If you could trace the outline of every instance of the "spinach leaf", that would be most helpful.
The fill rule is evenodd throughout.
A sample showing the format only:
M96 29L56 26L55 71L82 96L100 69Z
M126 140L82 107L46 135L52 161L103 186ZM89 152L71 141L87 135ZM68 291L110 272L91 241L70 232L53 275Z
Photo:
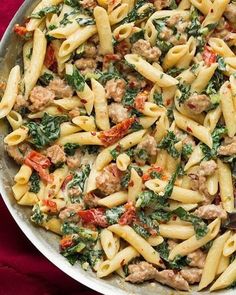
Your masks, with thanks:
M77 225L73 223L68 222L64 222L62 226L62 231L63 235L76 234L78 234L79 238L84 242L93 242L97 240L97 232L92 230L88 228L84 228Z
M141 39L144 39L144 31L142 28L140 31L136 32L135 33L131 35L130 39L130 43L132 44L136 42Z
M136 97L140 90L140 89L135 88L131 89L133 88L128 88L126 91L122 100L122 104L125 106L134 106L134 101Z
M138 0L133 8L128 14L121 22L121 24L135 22L139 20L141 20L150 16L155 10L153 6L147 6L146 10L145 10L141 13L140 14L139 10L143 5L147 3L145 0Z
M76 20L79 25L82 26L95 25L95 20L92 18L77 18Z
M77 0L64 0L64 2L65 4L74 8L79 8L80 6L79 1Z
M165 72L169 75L173 76L174 77L175 77L181 73L184 69L182 68L178 68L174 67L172 68L166 71L168 72Z
M163 243L157 246L157 251L159 252L160 256L166 263L168 267L168 268L175 269L181 269L186 266L188 265L188 261L186 256L184 257L177 255L173 261L168 260L169 252L168 244L164 241Z
M211 150L207 145L206 145L202 143L200 145L202 151L204 155L204 160L209 161L207 160L214 159L217 157L217 151L220 146L222 137L226 134L227 130L226 127L222 126L217 126L213 132L212 135L213 145Z
M39 77L39 81L42 86L48 86L51 80L53 80L54 76L53 78L53 75L45 72L44 74Z
M81 252L86 246L86 244L82 242L78 241L76 241L76 244L61 251L60 253L61 253L73 266L78 259L79 257L79 252Z
M168 15L167 17L163 17L158 19L153 19L153 21L152 21L154 26L158 33L158 35L162 32L166 25L166 22L165 22L169 17Z
M136 233L145 239L147 239L150 235L150 233L143 227L139 224L138 223L134 223L133 222L132 227Z
M136 157L140 160L144 162L146 162L148 160L149 156L148 152L146 151L148 150L142 149L137 149L135 152L135 157Z
M143 174L142 169L140 167L132 165L130 165L127 170L125 174L122 176L121 180L121 184L122 188L126 188L127 190L129 182L130 181L131 169L134 168L139 175L140 176L144 175Z
M193 148L191 144L185 144L182 149L182 155L185 159L186 158L190 155L192 154L193 150Z
M74 90L79 91L83 91L85 86L85 81L84 77L80 74L79 70L74 66L73 67L73 71L72 75L70 75L66 74L65 77L67 82Z
M115 64L110 63L109 67L107 72L97 72L101 75L100 76L98 80L101 84L105 85L106 82L112 79L120 79L122 76L121 75L114 65Z
M69 156L74 156L76 151L76 148L77 150L80 146L79 144L71 143L66 143L64 146L64 152Z
M200 16L196 8L193 8L190 14L190 18L191 22L189 26L187 28L187 34L190 36L199 37L197 36L201 35L201 29Z
M40 19L44 17L48 14L55 14L59 12L61 8L61 6L55 5L47 7L46 7L38 11L37 13L31 14L30 18L36 19Z
M153 96L153 99L156 104L162 106L164 106L162 94L160 93L155 92Z
M120 207L116 207L109 209L107 209L105 213L107 222L111 225L114 224L118 223L118 221L121 216L125 211L125 210L124 206L118 206Z
M181 92L181 96L177 98L179 103L179 105L180 105L186 101L189 97L190 95L190 91L191 85L185 84L183 83L178 85L179 89Z
M157 38L156 42L156 46L161 50L162 54L163 55L167 53L173 46L170 42L162 40L158 40Z
M94 267L99 261L102 257L103 255L103 251L101 250L86 249L83 253L79 255L78 260L80 263L81 264L87 263L92 267Z
M30 184L30 188L29 191L34 193L38 193L40 189L40 178L37 172L34 171L31 176L29 180Z
M64 14L63 18L60 22L61 27L62 26L67 26L65 25L69 24L73 22L73 16L77 14L78 12L79 11L75 10L74 11L67 13Z
M116 160L120 153L116 148L112 150L110 150L111 157L112 155L113 160Z
M152 215L152 219L154 219L158 221L159 222L167 222L171 219L172 215L172 213L171 212L167 212L161 209L159 210L158 210L153 213L152 213L151 217Z
M206 94L209 95L216 94L219 90L222 84L224 83L225 79L225 78L222 72L218 69L216 69L213 76L209 82L207 87L205 91Z
M40 123L33 121L26 123L26 125L29 129L29 133L31 137L32 141L32 142L36 148L40 149L48 145L58 139L60 135L60 125L61 123L66 121L67 120L67 116L52 116L46 113L45 113Z
M200 218L192 214L191 214L181 207L180 207L175 210L171 213L177 215L180 219L184 221L191 222L194 228L197 239L199 239L203 237L207 234L208 230L207 224Z
M32 210L31 221L38 225L42 224L44 220L46 215L41 212L39 204L35 204Z
M178 141L178 140L173 131L167 131L167 135L163 138L158 146L158 148L160 148L166 150L172 157L176 159L177 158L181 155L180 154L175 147L175 145Z
M221 71L226 71L226 66L225 59L223 57L219 56L217 57L218 69Z
M143 128L143 126L139 123L140 122L136 119L133 124L132 124L130 129L134 132L135 131L142 130Z
M85 167L78 172L75 172L73 179L69 184L68 188L73 188L78 186L80 189L82 193L84 190L85 183L90 173L90 165L88 164L84 166Z

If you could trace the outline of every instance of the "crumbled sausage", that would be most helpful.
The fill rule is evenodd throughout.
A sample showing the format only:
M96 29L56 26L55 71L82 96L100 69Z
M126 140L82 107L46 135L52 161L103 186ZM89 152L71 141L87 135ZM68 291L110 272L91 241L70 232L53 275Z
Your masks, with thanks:
M82 156L83 156L81 151L80 150L76 150L75 154L72 156L68 156L66 160L66 162L69 168L71 169L75 169L80 167L81 166Z
M137 145L137 149L142 149L146 150L149 155L151 156L155 156L157 153L157 145L156 141L154 137L150 135L147 135L144 140Z
M187 108L193 113L198 114L203 113L201 112L206 111L209 106L210 106L211 102L210 98L207 95L203 94L199 94L195 93L189 97L184 103Z
M119 103L112 103L108 106L108 111L110 119L111 117L112 122L116 124L121 122L126 119L129 118L129 114L127 109L121 104Z
M187 255L187 259L189 260L189 266L193 267L202 268L200 269L204 268L205 261L206 259L206 255L202 250L198 249L197 250Z
M202 274L202 269L196 268L185 268L181 270L180 273L185 280L190 284L192 284L200 282Z
M157 11L158 10L162 10L162 9L170 6L171 2L171 0L155 0L154 3L153 3Z
M208 190L206 184L207 176L213 175L217 168L217 165L214 160L206 161L201 162L199 169L196 173L192 173L188 175L191 179L192 190L197 190L204 195L205 195L205 199L204 203L207 204L210 202Z
M105 167L101 173L101 174L96 177L96 185L98 189L106 195L108 195L118 191L121 189L121 185L120 182L122 175L121 171L118 169L116 164L111 164L106 167Z
M72 118L74 118L81 115L79 114L81 113L79 108L76 108L74 109L70 111L69 111L68 115Z
M64 163L66 160L66 156L64 151L59 145L55 144L55 145L49 147L46 152L47 157L49 157L50 158L52 163L55 164Z
M59 98L68 98L72 97L73 93L73 91L72 87L66 84L65 81L59 78L57 78L51 81L50 82L47 88L55 93L55 96Z
M226 136L224 143L224 145L220 146L220 148L218 150L218 154L221 155L228 156L236 154L236 137L231 138L227 137Z
M55 96L54 92L53 92L50 90L41 86L38 86L34 87L30 94L29 101L32 103L29 108L32 112L36 112L41 111L50 103L54 100Z
M79 221L79 217L77 213L77 212L81 210L82 208L81 204L72 204L60 212L59 217L60 219L69 221L73 222L77 222Z
M132 88L146 88L144 87L148 84L147 83L144 79L140 79L140 77L138 77L132 74L128 74L127 77L128 85Z
M180 14L175 14L173 15L168 18L167 17L166 23L167 27L170 27L171 28L175 26L175 25L177 26L180 22L181 17Z
M105 86L106 93L106 97L108 98L112 98L115 102L121 102L122 99L125 93L126 84L124 80L122 79L112 79L108 81Z
M134 101L134 108L139 111L141 112L143 111L145 106L145 102L148 100L149 92L145 90L140 92L139 92L135 98Z
M149 61L157 61L161 55L161 52L159 48L157 47L151 47L150 41L149 43L148 41L141 39L138 40L138 41L134 43L132 49L131 48L132 53L138 54Z
M233 24L235 24L236 22L236 5L233 3L229 3L231 4L228 4L224 12L224 16Z
M97 51L97 49L95 45L93 44L95 43L90 42L86 42L88 43L85 43L84 47L84 51L83 56L87 58L92 58L96 57Z
M217 165L215 161L213 160L209 160L211 161L202 161L200 165L200 169L199 171L200 175L204 176L208 176L213 175L217 168Z
M226 219L227 217L227 213L220 205L208 204L210 205L205 205L198 208L194 213L197 216L204 219L210 219L208 220L214 219L220 217L218 218Z
M130 282L133 283L139 283L143 282L147 280L151 280L155 278L157 271L157 269L155 268L149 263L145 261L143 261L137 264L131 264L128 266L129 274L126 278L125 280Z
M186 43L188 38L186 33L181 33L183 34L176 34L170 37L169 42L170 44L177 45L185 44Z
M5 148L9 156L13 158L18 164L23 164L24 162L24 160L28 153L32 150L30 146L26 143L20 143L22 144L12 146L6 145Z
M76 67L80 70L81 74L86 75L88 73L94 72L97 66L97 64L96 60L93 59L95 58L81 58L75 61L75 63Z
M29 106L29 102L21 95L17 95L15 104L14 105L13 109L16 111L20 111L21 109Z
M99 199L94 193L90 192L91 193L87 193L83 198L83 200L85 204L86 205L90 208L93 208L98 206L98 203Z
M167 269L169 270L164 270L156 273L155 280L165 285L167 285L171 287L176 289L185 291L189 290L189 286L188 283L182 276L179 272L174 272L173 270Z
M80 0L80 5L85 9L92 9L96 7L97 6L97 2L94 0L82 0L81 2Z

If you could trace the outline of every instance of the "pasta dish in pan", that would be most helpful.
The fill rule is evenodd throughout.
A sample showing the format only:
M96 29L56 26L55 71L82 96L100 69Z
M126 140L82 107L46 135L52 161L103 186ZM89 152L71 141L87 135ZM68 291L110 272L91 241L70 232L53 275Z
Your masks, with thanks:
M131 283L142 283L146 281L156 281L178 290L190 291L192 285L198 284L198 291L208 287L211 291L232 287L236 284L236 231L225 226L229 214L235 210L236 140L236 4L227 0L136 0L43 0L35 8L24 24L16 24L13 31L24 40L21 64L11 69L0 104L0 118L6 118L9 124L9 133L4 140L6 151L20 167L14 178L12 190L18 205L32 206L31 220L34 224L60 235L60 252L71 264L79 263L83 269L92 268L100 279L115 273Z

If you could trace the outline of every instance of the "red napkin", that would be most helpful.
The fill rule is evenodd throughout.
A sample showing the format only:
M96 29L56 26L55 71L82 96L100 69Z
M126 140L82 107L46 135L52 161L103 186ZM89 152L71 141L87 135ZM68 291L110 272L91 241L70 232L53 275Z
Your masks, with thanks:
M58 269L39 252L23 234L14 221L0 197L0 295L66 295L75 295L79 294L88 295L96 295L98 293L91 290L75 281ZM8 24L19 7L23 2L23 0L2 0L0 7L0 39Z

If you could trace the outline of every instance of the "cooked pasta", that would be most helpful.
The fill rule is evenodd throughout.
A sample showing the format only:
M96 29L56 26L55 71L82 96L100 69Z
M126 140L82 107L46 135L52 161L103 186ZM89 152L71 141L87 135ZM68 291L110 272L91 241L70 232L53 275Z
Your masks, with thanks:
M236 280L236 267L234 258L236 251L236 235L233 229L224 229L229 225L228 214L235 211L236 101L236 84L235 32L236 4L227 0L192 0L172 1L120 0L115 1L97 0L76 1L58 0L42 0L33 11L26 26L16 25L14 31L24 37L22 61L10 70L0 105L0 118L6 118L10 129L3 139L6 151L19 166L12 187L13 196L19 205L32 207L31 222L60 236L60 253L71 262L79 262L83 268L91 267L100 279L116 273L127 282L136 283L154 280L180 291L189 291L192 284L199 283L198 290L208 288L212 291L230 286Z

